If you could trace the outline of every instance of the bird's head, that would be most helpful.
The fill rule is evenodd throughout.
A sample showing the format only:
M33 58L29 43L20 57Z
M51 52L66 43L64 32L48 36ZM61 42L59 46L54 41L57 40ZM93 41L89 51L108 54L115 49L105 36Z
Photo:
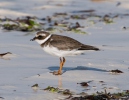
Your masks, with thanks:
M50 33L43 31L39 31L41 32L37 32L34 38L29 41L36 41L40 44L44 43L51 35Z

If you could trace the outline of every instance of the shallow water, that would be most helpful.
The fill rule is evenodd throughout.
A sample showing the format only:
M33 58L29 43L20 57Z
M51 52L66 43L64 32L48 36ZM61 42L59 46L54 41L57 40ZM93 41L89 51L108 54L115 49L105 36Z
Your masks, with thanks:
M129 50L129 38L128 29L122 29L123 25L128 27L129 20L128 22L128 16L123 18L116 18L115 23L111 24L98 23L85 29L89 34L83 34L85 35L80 34L68 33L57 33L62 35L66 35L76 39L85 44L93 45L100 48L102 51L94 52L87 52L86 55L82 55L74 57L66 57L66 62L64 66L64 72L62 76L55 76L50 73L51 71L58 70L59 62L59 58L49 55L42 51L41 47L35 42L30 41L34 36L36 32L32 32L28 35L26 35L26 32L14 31L10 31L0 30L0 53L10 52L14 55L8 57L8 60L1 58L0 62L0 96L7 100L56 100L64 97L62 95L41 90L48 86L61 87L59 88L67 89L67 88L76 93L85 92L91 94L97 91L104 91L104 87L106 87L108 92L120 92L128 89L129 80L128 76L129 66L129 58L128 54ZM105 2L94 3L87 0L78 1L72 0L64 0L59 2L58 0L54 1L48 0L40 1L42 0L26 0L28 1L15 0L11 1L7 0L0 0L1 4L3 4L0 9L1 16L5 16L13 18L20 16L27 15L32 15L37 16L42 18L45 16L51 15L55 12L69 12L79 10L90 9L94 9L101 14L110 12L113 13L117 13L126 14L129 10L125 5L128 1L124 0L120 1L122 5L115 7L118 1L114 0L113 2L109 2L105 1ZM87 88L82 87L76 83L84 82L88 81L93 81L89 85L91 86ZM124 72L124 73L117 75L112 74L106 71L112 70L114 69L118 69ZM36 90L32 90L31 86L37 83L40 87ZM104 81L106 85L103 85L98 81ZM84 21L78 20L80 23ZM56 5L58 4L63 4L62 5ZM85 22L81 24L85 24ZM20 3L25 2L27 3Z

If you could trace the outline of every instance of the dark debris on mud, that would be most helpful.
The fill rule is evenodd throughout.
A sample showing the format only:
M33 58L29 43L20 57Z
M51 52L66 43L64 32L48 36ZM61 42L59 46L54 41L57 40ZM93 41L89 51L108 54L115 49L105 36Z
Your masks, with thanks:
M120 70L116 69L117 70L111 70L108 72L117 73L115 74L120 73L124 73Z
M20 18L13 19L9 18L0 18L0 25L3 29L8 30L13 30L27 32L38 31L42 30L52 32L56 31L63 32L69 32L85 34L88 33L84 30L83 30L84 28L89 26L92 24L90 23L95 24L99 22L105 23L107 24L114 23L115 20L113 19L120 17L118 18L122 18L128 16L129 16L129 14L111 14L113 13L105 14L96 14L96 11L93 9L89 9L91 10L87 10L73 11L68 13L64 12L59 13L57 12L55 13L51 16L46 16L45 18L41 18L30 16L28 16ZM85 24L84 24L85 26L82 25L78 22L81 20L83 20ZM126 27L122 28L125 29L125 28Z
M125 92L110 94L112 93L107 93L105 89L105 92L96 92L96 93L92 95L88 95L88 94L84 96L80 96L76 97L71 96L67 99L64 100L128 100L129 98L129 93L127 89Z
M50 86L46 87L48 88L42 89L45 90L55 93L55 92L58 93L65 95L72 95L72 93L69 89L65 89L65 90L57 88Z
M13 54L11 52L5 52L7 53L2 53L1 52L0 57L2 57L8 54Z
M14 55L10 52L5 52L7 53L2 53L0 54L0 58L6 60L10 60L10 56L8 55L12 55L12 56Z
M64 99L60 99L63 100L128 100L129 98L129 90L124 90L126 91L111 94L110 91L108 94L106 90L106 88L104 92L98 92L98 91L95 93L91 95L86 94L88 93L83 93L77 94L73 92L72 92L68 89L61 89L50 86L49 86L46 88L42 90L53 92L51 93L58 93L66 96L66 98Z
M126 95L124 95L121 93L113 94L109 94L111 93L106 94L100 93L102 94L90 95L77 97L73 97L70 99L66 99L69 100L128 100L129 98L129 94L123 93Z
M80 84L82 86L88 87L88 85L89 87L88 82L83 82L79 83L76 84Z
M39 87L37 83L31 86L32 88L35 87Z

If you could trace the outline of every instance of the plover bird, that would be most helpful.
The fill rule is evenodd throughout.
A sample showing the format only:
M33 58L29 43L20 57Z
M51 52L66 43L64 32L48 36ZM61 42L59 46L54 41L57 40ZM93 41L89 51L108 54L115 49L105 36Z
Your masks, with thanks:
M82 54L86 51L89 50L93 50L97 51L100 49L93 46L83 44L76 40L72 38L65 36L58 35L54 34L50 34L50 33L43 31L39 31L41 32L37 32L36 36L32 39L31 40L31 41L35 41L34 40L38 42L44 51L52 55L57 56L60 58L60 66L58 71L57 72L53 72L54 75L61 75L62 73L62 69L64 64L66 60L65 59L66 56L72 56Z

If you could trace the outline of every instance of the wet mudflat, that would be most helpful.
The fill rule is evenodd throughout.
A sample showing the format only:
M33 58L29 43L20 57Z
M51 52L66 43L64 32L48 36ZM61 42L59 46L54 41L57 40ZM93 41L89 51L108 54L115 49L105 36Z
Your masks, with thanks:
M11 1L5 0L1 0L0 9L0 36L0 64L0 81L1 79L0 87L0 99L11 100L75 100L83 100L87 99L92 100L105 99L116 99L121 98L123 99L128 98L129 90L128 86L129 82L129 77L128 79L129 71L129 58L128 54L129 50L129 41L128 37L129 27L128 22L129 15L128 0L119 1L115 0L114 1L110 0L109 1L103 0L95 0L77 1L73 0L57 1L46 0L42 1L39 0L35 1L21 1L28 3L23 3L19 0ZM80 55L75 57L66 57L67 62L64 66L63 72L65 72L60 76L55 76L50 73L51 72L59 69L59 58L46 54L36 42L32 42L30 41L34 36L36 32L42 30L42 29L49 32L53 34L57 34L64 35L74 38L81 42L85 44L93 45L101 49L101 51L93 52L88 52L84 55Z

